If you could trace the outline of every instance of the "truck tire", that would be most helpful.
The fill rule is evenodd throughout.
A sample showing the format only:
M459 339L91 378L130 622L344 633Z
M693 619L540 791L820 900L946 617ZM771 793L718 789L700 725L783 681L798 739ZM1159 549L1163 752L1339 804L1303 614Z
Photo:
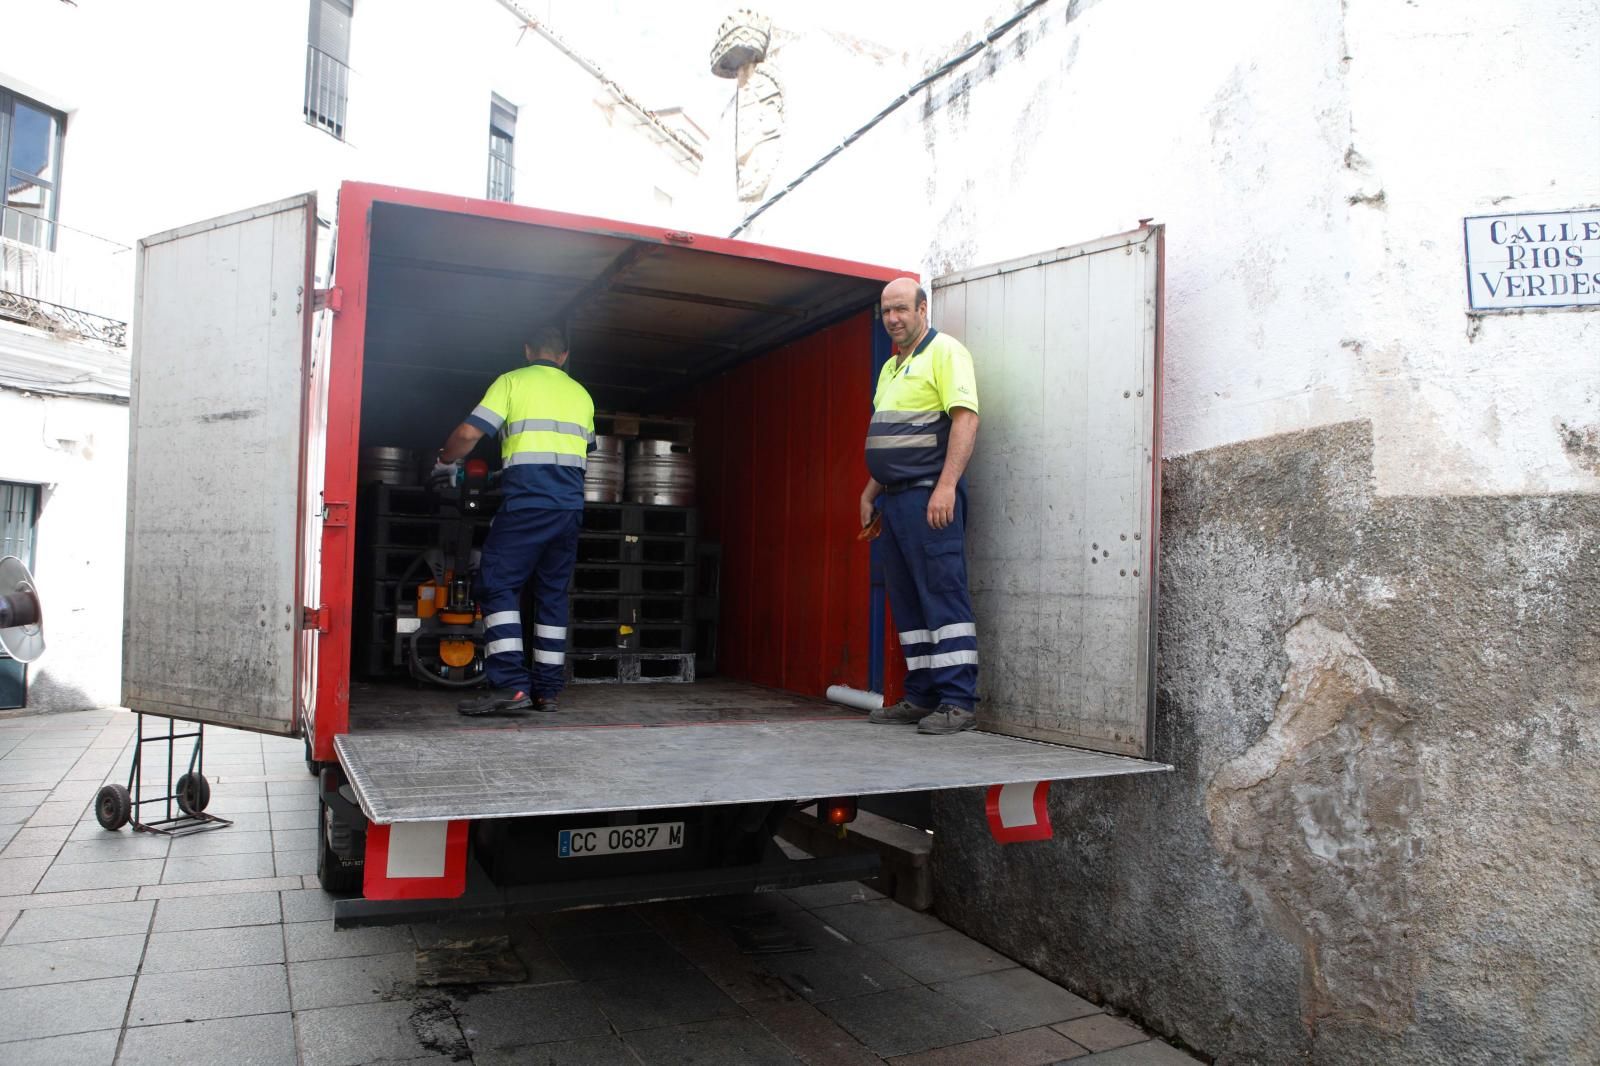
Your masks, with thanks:
M334 850L331 841L333 830L333 813L326 803L319 803L320 818L317 874L319 885L325 891L334 895L347 896L359 894L362 886L363 868L362 863L343 860Z

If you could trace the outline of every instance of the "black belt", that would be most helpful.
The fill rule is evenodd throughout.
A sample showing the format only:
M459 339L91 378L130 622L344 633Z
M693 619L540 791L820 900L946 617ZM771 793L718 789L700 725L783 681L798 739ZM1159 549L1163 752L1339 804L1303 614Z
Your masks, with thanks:
M895 495L912 489L923 488L931 488L937 486L937 478L927 477L886 484L883 487L884 492L890 495Z

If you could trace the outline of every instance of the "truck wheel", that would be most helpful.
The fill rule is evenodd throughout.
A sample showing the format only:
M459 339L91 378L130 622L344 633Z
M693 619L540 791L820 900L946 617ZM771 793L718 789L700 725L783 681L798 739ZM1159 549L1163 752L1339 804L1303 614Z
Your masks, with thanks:
M131 796L127 788L120 784L107 784L99 790L95 803L95 811L97 820L102 827L109 831L116 831L129 822L132 810Z
M209 803L211 792L208 780L198 773L186 773L180 776L176 784L175 794L178 807L184 814L193 816L203 812Z
M363 869L361 864L344 860L333 850L330 840L333 829L333 813L325 803L320 805L320 823L317 874L320 887L329 894L345 896L358 894L362 886Z

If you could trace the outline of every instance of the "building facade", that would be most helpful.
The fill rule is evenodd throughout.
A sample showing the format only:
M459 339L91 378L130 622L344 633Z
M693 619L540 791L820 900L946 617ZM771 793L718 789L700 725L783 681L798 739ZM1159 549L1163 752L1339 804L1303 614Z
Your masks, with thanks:
M603 68L522 5L485 0L445 5L414 0L305 0L283 4L221 5L188 0L158 6L25 0L6 12L6 39L30 45L0 50L0 159L7 173L0 223L0 500L5 507L6 549L30 557L46 600L48 653L26 676L29 709L73 709L118 701L129 352L136 243L144 236L305 191L318 192L320 217L333 221L339 182L362 180L671 225L700 169L703 135L691 117L659 100L661 117L648 110ZM21 667L0 662L0 708L24 703ZM326 226L316 269L325 278L332 244Z

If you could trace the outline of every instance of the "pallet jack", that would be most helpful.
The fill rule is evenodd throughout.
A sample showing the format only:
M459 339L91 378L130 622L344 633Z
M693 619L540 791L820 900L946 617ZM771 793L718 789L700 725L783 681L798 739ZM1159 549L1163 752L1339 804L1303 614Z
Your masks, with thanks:
M397 603L395 636L411 676L421 682L462 689L485 683L484 622L473 592L480 554L473 546L475 520L495 510L501 493L484 460L474 459L463 463L454 483L430 482L436 512L442 519L438 545L421 554L402 578L399 595L414 594L413 601ZM408 583L415 572L426 569L426 578L413 587Z

